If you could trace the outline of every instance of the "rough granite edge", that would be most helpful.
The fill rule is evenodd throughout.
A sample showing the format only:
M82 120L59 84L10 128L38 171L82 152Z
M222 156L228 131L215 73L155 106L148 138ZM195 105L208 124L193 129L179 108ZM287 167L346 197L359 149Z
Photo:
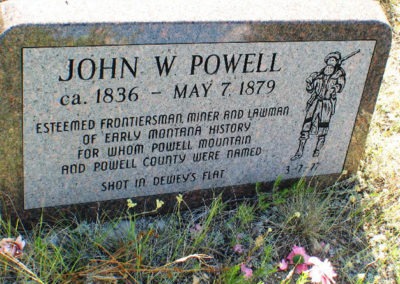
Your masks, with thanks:
M344 170L349 171L349 173L356 173L358 169L360 162L365 156L365 146L371 124L372 117L375 109L380 89L390 52L392 39L392 29L389 23L375 22L379 32L381 33L375 32L376 46L371 61L361 100L352 134L344 164ZM370 31L372 35L374 32Z
M392 28L387 19L362 20L351 20L343 22L341 21L329 21L325 20L319 21L188 21L166 22L94 22L86 23L82 22L66 23L48 23L32 24L30 23L18 24L11 26L5 26L1 13L0 14L0 40L15 30L22 29L25 27L37 27L50 28L54 27L56 28L72 26L115 26L115 27L123 25L197 25L227 24L232 25L272 25L270 26L279 25L288 25L292 26L299 25L317 25L321 26L325 25L329 26L336 25L355 25L353 24L362 25L381 26L385 32L391 39L392 35ZM277 40L264 40L265 42L282 41L281 39ZM301 41L300 39L292 40L293 41ZM311 38L315 38L312 34ZM169 43L177 43L172 41ZM310 41L316 40L315 39L311 39Z
M139 0L122 0L111 2L107 0L90 0L86 1L72 0L68 1L36 0L35 5L25 8L29 1L25 0L10 0L0 4L1 12L6 14L5 23L6 28L20 24L42 24L46 23L55 24L79 24L83 22L89 23L156 22L220 22L243 21L272 22L283 20L290 22L295 20L302 21L342 21L375 20L386 21L386 17L377 1L371 0L356 0L348 1L344 0L330 1L325 0L321 6L321 0L309 0L305 2L300 0L271 0L267 2L260 0L252 0L246 3L240 0L231 0L227 9L224 1L217 3L211 0L205 0L200 3L193 0L178 0L171 3L160 0L149 0L144 2Z

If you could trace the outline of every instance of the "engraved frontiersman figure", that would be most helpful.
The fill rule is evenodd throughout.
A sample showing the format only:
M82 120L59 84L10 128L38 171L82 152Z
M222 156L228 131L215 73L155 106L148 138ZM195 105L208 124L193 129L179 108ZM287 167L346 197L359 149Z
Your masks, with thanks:
M301 158L303 155L304 148L307 141L311 135L317 135L318 138L316 146L313 153L313 157L318 157L320 152L324 145L326 136L328 132L331 118L335 113L336 107L337 94L342 92L346 83L346 74L344 70L341 66L342 62L358 53L361 50L357 50L344 58L341 57L341 53L337 51L329 53L324 60L326 65L321 71L312 73L306 80L306 91L311 94L306 107L306 114L300 134L298 150L291 159L293 161Z

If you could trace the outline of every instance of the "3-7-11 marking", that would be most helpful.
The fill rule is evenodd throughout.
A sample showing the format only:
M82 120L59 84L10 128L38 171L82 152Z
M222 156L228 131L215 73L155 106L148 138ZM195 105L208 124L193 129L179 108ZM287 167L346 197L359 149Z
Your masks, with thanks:
M313 163L309 166L305 166L302 164L300 164L296 166L286 166L285 173L285 174L296 173L307 172L305 171L315 172L318 168L320 165L320 163L318 162L314 162L316 163Z

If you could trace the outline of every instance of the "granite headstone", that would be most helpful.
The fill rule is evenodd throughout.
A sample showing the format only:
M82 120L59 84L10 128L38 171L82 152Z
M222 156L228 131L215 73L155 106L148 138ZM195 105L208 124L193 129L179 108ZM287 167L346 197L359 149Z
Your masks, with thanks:
M32 7L22 0L9 0L1 4L2 19L0 43L0 84L1 94L0 117L2 158L0 163L1 191L6 197L5 208L12 202L16 208L27 209L98 202L137 197L234 187L246 192L247 185L257 182L272 182L280 177L284 180L312 177L333 181L344 172L355 173L360 160L390 47L391 31L378 4L373 0L333 1L210 1L176 1L172 4L165 1L69 1L38 0Z

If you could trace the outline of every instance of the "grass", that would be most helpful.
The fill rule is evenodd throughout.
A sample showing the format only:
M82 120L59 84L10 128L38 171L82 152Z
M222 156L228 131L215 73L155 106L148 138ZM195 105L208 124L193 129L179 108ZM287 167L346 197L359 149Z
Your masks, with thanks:
M288 272L279 272L277 268L279 261L287 255L293 245L301 245L306 247L307 251L322 258L328 257L335 263L344 283L352 279L352 275L343 276L345 261L354 256L355 247L361 252L364 248L353 235L357 233L357 220L361 218L358 201L353 200L353 190L342 184L337 184L335 189L317 190L301 182L286 190L262 194L255 198L242 201L235 206L222 201L220 196L215 197L210 206L192 210L180 211L185 201L177 201L176 211L170 215L146 217L127 207L128 217L110 220L105 217L95 223L73 223L69 220L62 220L59 224L48 226L41 221L35 230L23 233L29 243L21 260L28 269L22 270L6 261L1 264L1 276L5 280L25 282L29 279L39 279L44 283L188 283L195 281L199 283L257 283L262 280L268 283L278 283L287 277ZM2 220L0 235L7 236L17 236L16 226ZM241 272L242 263L253 270L253 276L248 281ZM300 283L306 276L291 276ZM240 244L241 250L233 249ZM327 244L322 248L321 241ZM284 197L288 202L281 202Z
M399 172L400 166L400 153L399 149L400 141L400 105L399 94L400 86L398 79L400 68L400 20L400 1L396 0L392 1L381 1L393 28L393 40L391 53L378 100L367 145L367 154L363 165L360 170L361 183L363 195L362 203L365 209L363 226L368 237L369 250L374 254L374 263L379 274L376 278L376 283L400 283L400 260L399 256L400 244L400 207L399 203L400 197L400 177Z
M176 206L173 213L166 215L143 216L142 212L135 212L134 205L128 203L120 218L99 217L95 223L78 222L73 220L61 220L56 224L48 225L42 221L32 230L21 230L22 226L0 218L0 237L15 237L22 234L28 243L20 260L0 253L0 277L3 283L309 283L309 277L278 270L278 264L291 250L294 245L303 246L309 254L331 261L338 275L337 283L400 283L400 100L398 76L400 72L400 0L381 0L393 27L393 47L377 104L366 148L366 156L357 175L350 179L337 183L329 188L311 188L302 180L290 188L280 188L279 179L272 192L260 193L252 199L224 201L217 195L211 205L189 211L181 196L177 196ZM246 279L242 270L244 266L253 270L253 277ZM154 211L159 207L154 200Z

